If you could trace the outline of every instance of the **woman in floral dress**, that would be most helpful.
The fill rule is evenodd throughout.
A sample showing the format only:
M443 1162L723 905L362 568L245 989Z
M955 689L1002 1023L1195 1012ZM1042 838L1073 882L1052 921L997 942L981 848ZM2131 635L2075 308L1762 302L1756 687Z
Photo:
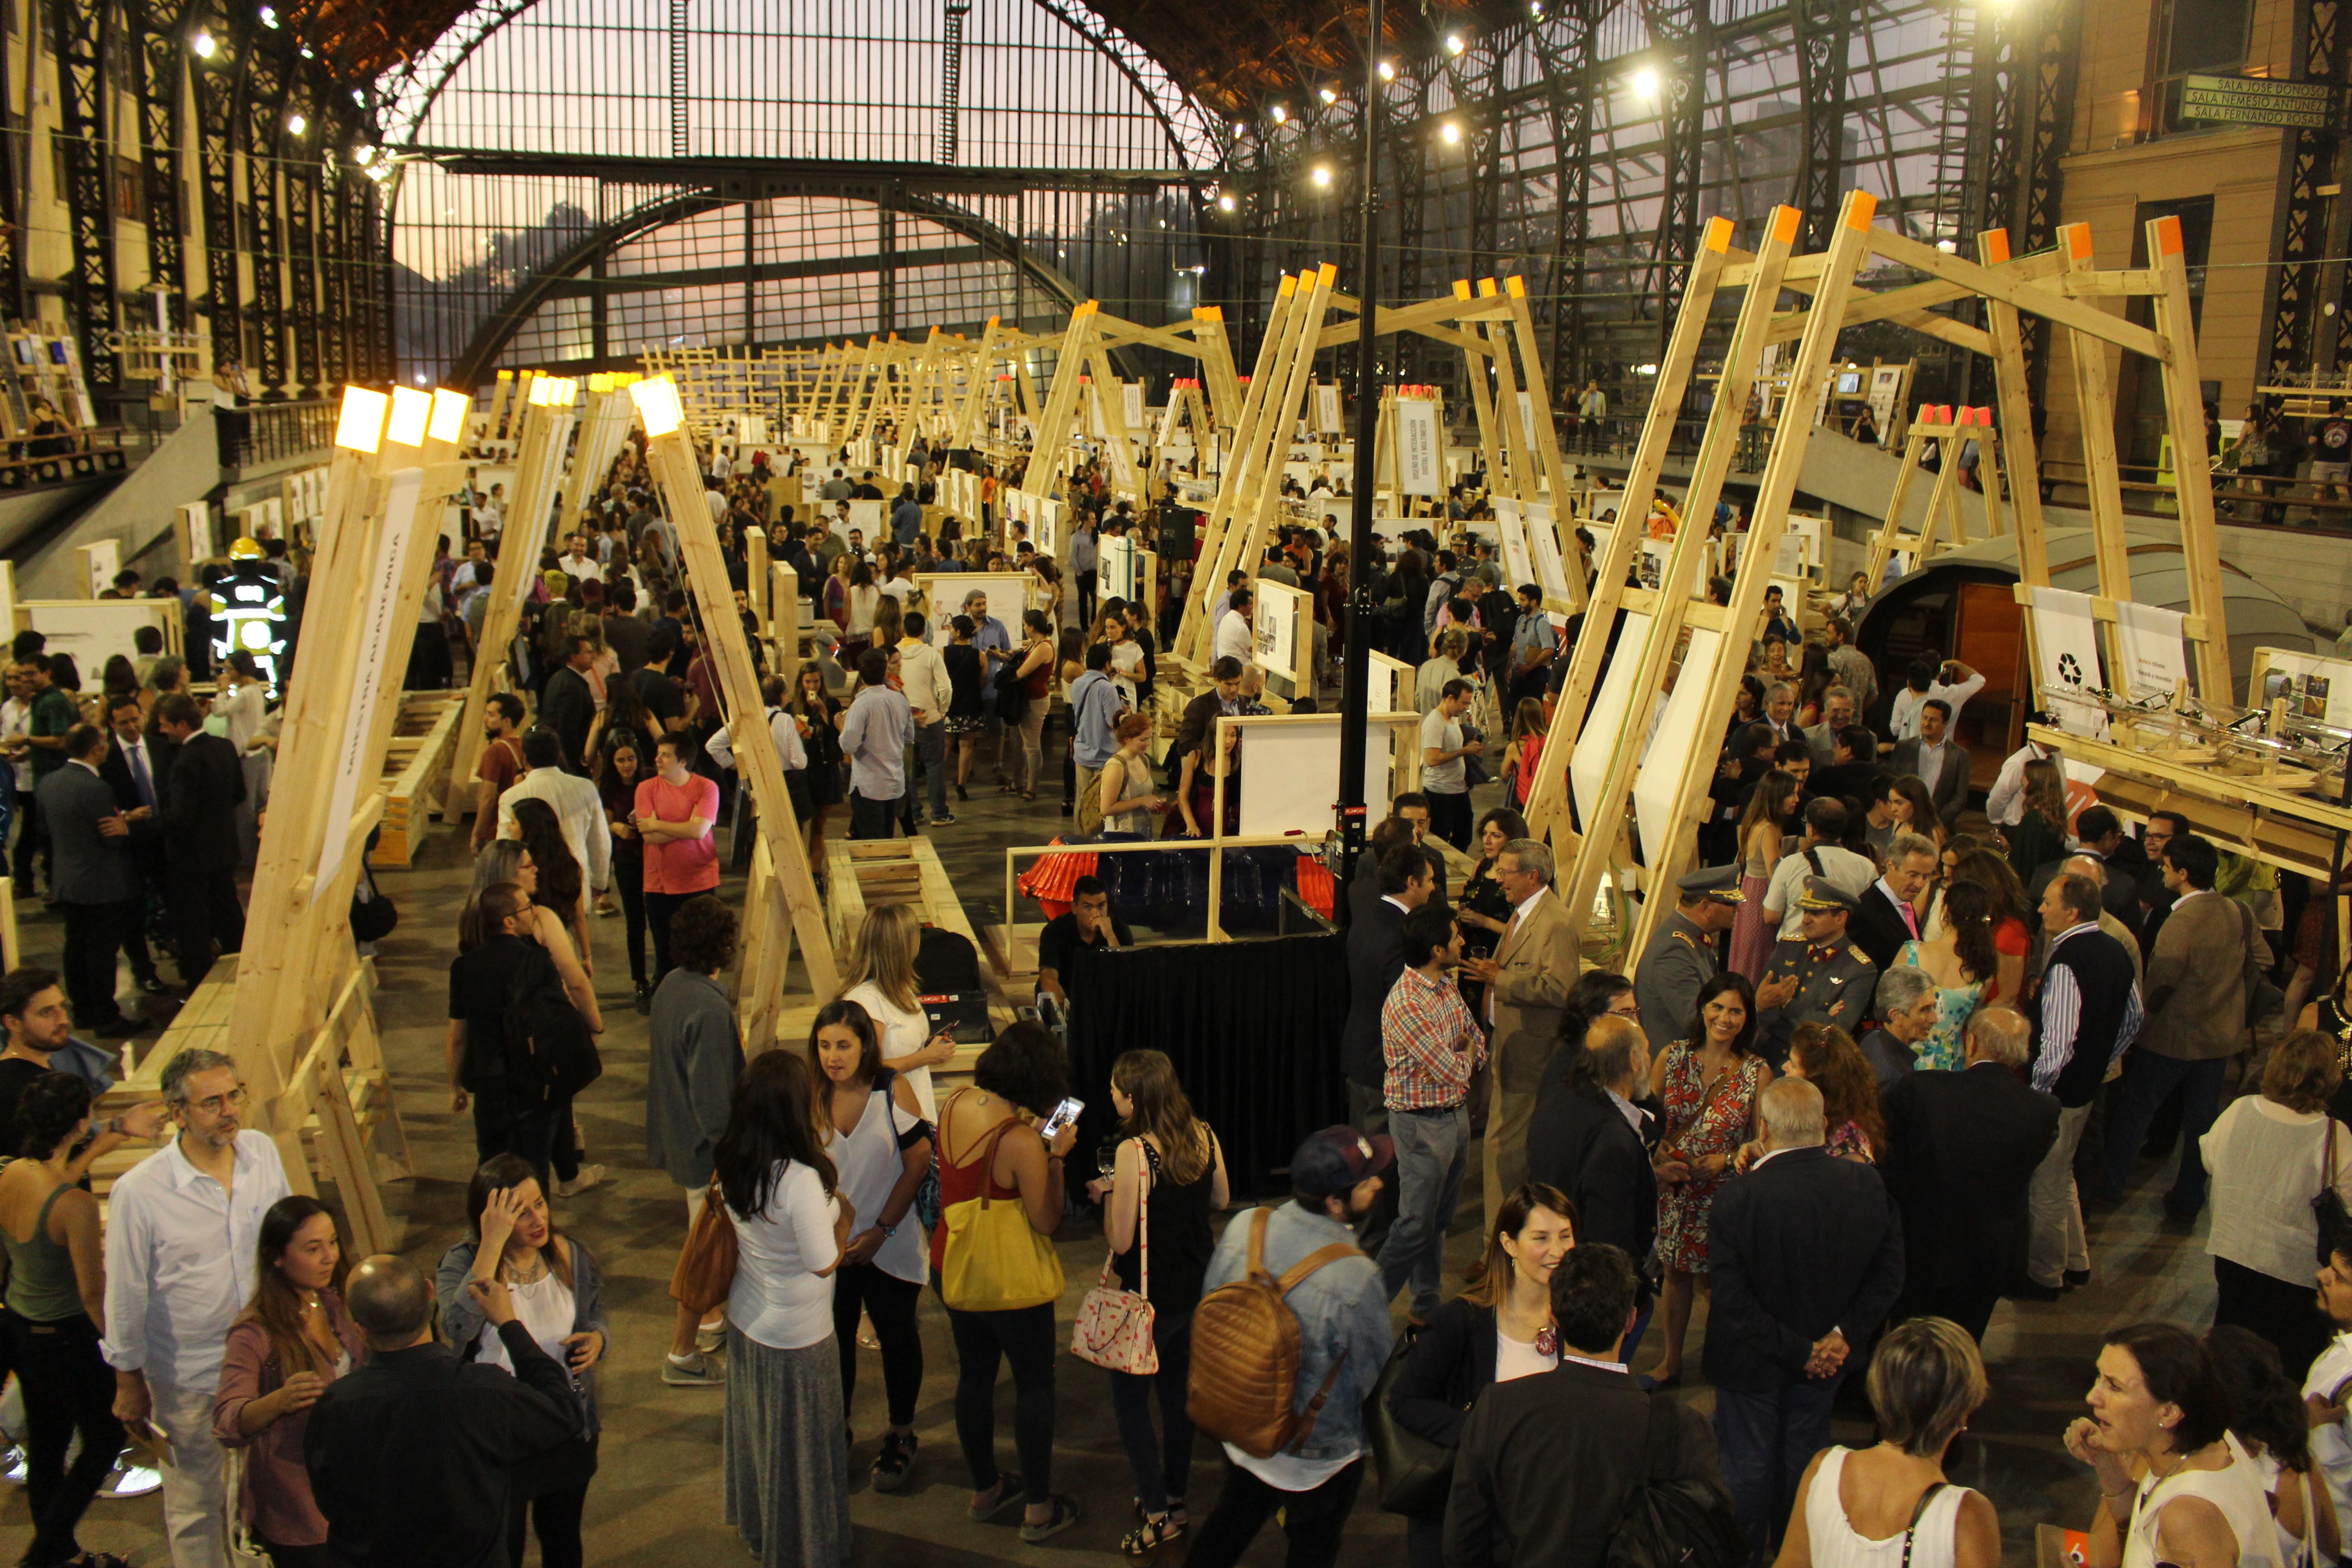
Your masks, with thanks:
M1661 1193L1656 1247L1664 1269L1665 1354L1656 1375L1660 1387L1678 1384L1694 1292L1707 1274L1707 1227L1713 1200L1738 1148L1749 1138L1758 1096L1774 1075L1753 1049L1757 1013L1752 988L1743 976L1727 970L1703 985L1684 1037L1658 1055L1652 1068L1652 1090L1664 1108L1664 1131L1654 1157Z

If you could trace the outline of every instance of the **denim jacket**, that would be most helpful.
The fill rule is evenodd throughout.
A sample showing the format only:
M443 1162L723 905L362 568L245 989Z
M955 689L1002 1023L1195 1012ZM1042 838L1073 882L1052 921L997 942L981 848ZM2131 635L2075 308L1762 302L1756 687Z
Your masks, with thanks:
M1295 1394L1297 1408L1306 1408L1335 1360L1344 1352L1348 1361L1321 1407L1313 1433L1289 1451L1305 1459L1338 1459L1359 1454L1367 1447L1361 1412L1390 1356L1393 1342L1389 1306L1376 1265L1360 1255L1333 1262L1308 1277L1286 1298L1300 1324L1300 1362ZM1276 1279L1308 1254L1334 1242L1354 1243L1350 1228L1323 1213L1311 1213L1292 1200L1276 1206L1266 1226L1264 1265ZM1229 1221L1206 1274L1204 1294L1244 1276L1254 1213L1243 1210Z
M475 1359L486 1318L463 1289L478 1252L476 1239L464 1239L449 1247L436 1269L436 1290L443 1337L467 1362ZM575 1310L573 1332L594 1331L604 1335L605 1353L610 1354L612 1336L604 1314L600 1268L593 1253L577 1237L567 1236L572 1254ZM583 1435L593 1438L601 1429L594 1369L572 1374L572 1386L583 1410Z

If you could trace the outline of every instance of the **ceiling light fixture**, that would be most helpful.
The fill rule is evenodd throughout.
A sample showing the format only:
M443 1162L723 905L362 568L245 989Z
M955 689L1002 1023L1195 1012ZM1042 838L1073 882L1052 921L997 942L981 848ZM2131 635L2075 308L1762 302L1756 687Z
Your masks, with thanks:
M1659 95L1661 83L1658 72L1654 68L1644 67L1637 69L1629 81L1634 93L1642 99L1654 100Z
M1396 73L1392 62L1383 59L1378 63L1378 72L1382 81L1393 81Z
M210 59L215 55L216 45L211 35L206 31L200 30L192 37L190 47L200 58Z
M307 118L302 114L298 112L289 116L286 126L290 134L298 137L303 135L307 130Z
M1272 105L1268 112L1270 116L1276 124L1286 123L1288 117L1286 107L1280 103Z
M1458 57L1465 51L1466 44L1462 35L1456 33L1447 34L1444 41L1445 47L1449 54Z
M1217 199L1217 205L1220 210L1229 214L1234 212L1237 205L1234 197L1229 194L1220 195Z
M1328 86L1318 89L1318 96L1328 105L1336 103L1338 100L1338 93Z
M1441 122L1439 133L1442 140L1448 145L1455 145L1460 143L1463 138L1463 132L1458 122L1448 120Z
M1333 176L1331 167L1327 163L1318 163L1311 170L1311 180L1319 188L1327 188L1330 186Z
M280 26L278 14L273 6L264 5L258 8L258 18L264 26L275 30Z

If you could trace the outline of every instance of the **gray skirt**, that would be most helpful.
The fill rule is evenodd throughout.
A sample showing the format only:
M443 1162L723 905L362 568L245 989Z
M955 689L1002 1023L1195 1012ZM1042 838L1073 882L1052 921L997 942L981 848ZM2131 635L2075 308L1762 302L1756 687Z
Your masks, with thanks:
M848 1561L851 1548L846 1441L838 1352L832 1336L806 1348L782 1351L761 1344L729 1326L724 1431L724 1503L726 1521L734 1526L765 1568L808 1568Z

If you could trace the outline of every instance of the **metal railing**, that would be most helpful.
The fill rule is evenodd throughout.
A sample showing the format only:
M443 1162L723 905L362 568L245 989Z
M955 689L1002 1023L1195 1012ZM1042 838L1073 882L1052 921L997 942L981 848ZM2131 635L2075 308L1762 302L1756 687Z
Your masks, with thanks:
M245 405L214 411L221 467L236 469L290 460L331 446L337 405L327 399Z

